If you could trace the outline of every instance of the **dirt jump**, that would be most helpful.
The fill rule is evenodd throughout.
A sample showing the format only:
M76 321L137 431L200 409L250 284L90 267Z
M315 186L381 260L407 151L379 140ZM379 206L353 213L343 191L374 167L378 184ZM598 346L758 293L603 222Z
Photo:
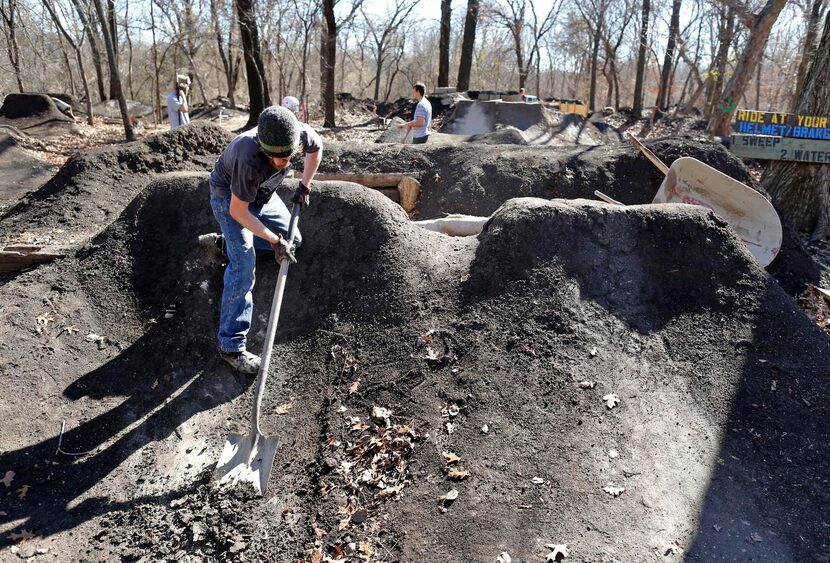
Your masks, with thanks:
M32 136L38 138L43 138L71 133L79 133L79 129L73 120L58 109L52 99L46 94L12 94L6 96L0 109L0 130L5 126L11 128L13 132Z
M219 128L206 124L73 158L37 198L0 218L3 237L33 222L43 231L74 228L75 218L45 211L58 208L92 218L100 231L62 258L0 284L0 375L7 384L0 408L0 553L4 560L33 557L38 561L102 560L363 561L546 561L692 561L827 561L830 454L830 338L813 324L721 219L699 206L635 204L653 188L647 179L616 181L611 172L642 166L630 149L616 148L595 157L582 149L542 154L534 147L495 146L460 172L490 219L479 236L451 237L425 230L382 193L345 182L319 182L300 221L304 242L289 276L264 408L263 428L281 438L270 486L263 499L242 488L217 490L208 483L227 434L248 429L253 378L231 371L214 349L223 271L204 260L195 237L217 229L207 201L208 139L220 144ZM449 165L470 153L409 146L396 159L422 172L427 201L451 201L462 179L448 175ZM250 349L261 347L278 266L266 255L258 262ZM364 158L383 168L385 146L359 153L332 145L326 166L348 168ZM621 207L574 198L604 173L604 190L632 205ZM513 164L537 162L537 184ZM670 163L678 147L668 146L660 156ZM477 189L487 176L495 187ZM289 198L295 182L279 191Z
M49 164L37 158L22 148L14 136L2 133L2 128L0 128L0 169L3 175L3 180L0 184L0 214L9 206L15 203L27 193L35 190L51 178L54 173Z

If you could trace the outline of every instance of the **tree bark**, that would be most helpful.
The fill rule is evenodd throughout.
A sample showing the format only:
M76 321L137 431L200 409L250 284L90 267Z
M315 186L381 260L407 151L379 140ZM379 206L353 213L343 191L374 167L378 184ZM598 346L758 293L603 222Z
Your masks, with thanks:
M601 31L603 23L603 10L601 9L599 18L594 29L591 59L590 89L589 92L589 110L592 112L596 110L595 101L597 86L597 73L599 46L601 37Z
M250 107L249 119L244 128L251 128L257 125L260 112L270 105L270 96L261 54L261 47L254 9L253 0L236 0L240 31L240 37L243 47L246 69Z
M479 6L479 0L468 0L465 22L462 41L462 47L460 59L456 89L460 92L469 90L470 84L471 71L478 18Z
M650 14L650 0L643 0L642 9L642 17L639 38L639 45L634 92L633 109L633 115L634 119L640 119L642 115L643 87L644 87L645 71L647 56L648 29Z
M134 141L135 137L129 117L125 98L122 91L120 74L117 67L115 57L115 51L106 21L106 16L102 4L102 0L93 0L94 6L97 14L100 21L111 75L111 80L115 90L115 96L118 101L119 106L125 131L125 137L127 141Z
M321 85L324 110L324 127L335 128L335 75L337 36L338 30L334 10L335 0L322 0L323 23L321 53Z
M808 67L815 53L818 30L820 25L820 21L822 4L822 0L813 0L810 17L799 64L797 72L795 88L793 94L792 108L794 110L799 101L798 94L802 91Z
M451 0L441 0L440 38L439 41L439 68L438 73L437 86L441 87L445 87L449 85L449 68L451 17Z
M772 161L766 170L761 183L773 199L783 217L791 222L797 230L811 233L812 239L827 239L830 235L830 164L810 164L786 161ZM828 12L821 41L805 79L804 87L799 96L799 102L795 109L797 114L823 116L830 114L830 25L830 12Z
M671 73L674 61L674 51L679 30L679 21L681 4L681 0L673 0L673 4L667 47L662 70L657 99L655 105L662 111L666 111L668 107Z
M731 120L741 96L745 94L747 84L751 77L755 66L762 56L772 27L788 0L768 0L766 5L756 17L746 46L729 81L726 85L708 123L708 130L710 134L724 136L729 134Z
M115 0L107 0L107 19L101 21L102 27L109 25L109 34L111 43L113 50L114 63L117 69L119 62L119 55L118 38L116 22L115 7ZM115 83L116 79L111 72L110 76L109 95L111 100L117 98L115 91ZM119 76L117 80L121 80Z

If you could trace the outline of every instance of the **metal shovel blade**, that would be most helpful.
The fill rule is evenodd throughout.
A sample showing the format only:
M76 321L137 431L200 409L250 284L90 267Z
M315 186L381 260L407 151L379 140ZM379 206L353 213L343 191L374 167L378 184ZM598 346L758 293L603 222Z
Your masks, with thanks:
M268 483L273 466L278 442L278 436L267 437L261 434L230 434L227 439L213 475L213 481L221 485L235 485L240 482L249 483L263 496L267 490Z

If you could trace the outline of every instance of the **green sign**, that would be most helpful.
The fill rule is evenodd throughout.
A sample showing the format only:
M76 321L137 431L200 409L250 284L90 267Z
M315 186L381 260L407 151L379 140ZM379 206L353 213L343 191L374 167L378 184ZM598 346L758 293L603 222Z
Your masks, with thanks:
M733 131L738 134L763 135L780 137L825 140L830 140L830 119L826 116L817 116L748 110L741 109L735 113L736 121Z
M778 136L734 134L731 137L731 150L738 157L768 160L796 161L810 163L830 164L830 141L819 140L790 138Z

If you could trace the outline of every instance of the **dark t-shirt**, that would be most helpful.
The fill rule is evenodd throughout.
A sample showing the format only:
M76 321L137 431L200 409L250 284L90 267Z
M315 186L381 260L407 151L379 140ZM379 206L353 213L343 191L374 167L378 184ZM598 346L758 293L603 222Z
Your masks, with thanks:
M237 136L220 155L210 176L211 194L223 197L230 197L231 192L242 200L256 207L260 207L267 203L276 189L283 181L290 167L280 171L276 170L269 164L267 156L261 150L256 139L257 127ZM304 153L313 153L322 149L322 139L311 127L304 123L300 123L300 143Z

